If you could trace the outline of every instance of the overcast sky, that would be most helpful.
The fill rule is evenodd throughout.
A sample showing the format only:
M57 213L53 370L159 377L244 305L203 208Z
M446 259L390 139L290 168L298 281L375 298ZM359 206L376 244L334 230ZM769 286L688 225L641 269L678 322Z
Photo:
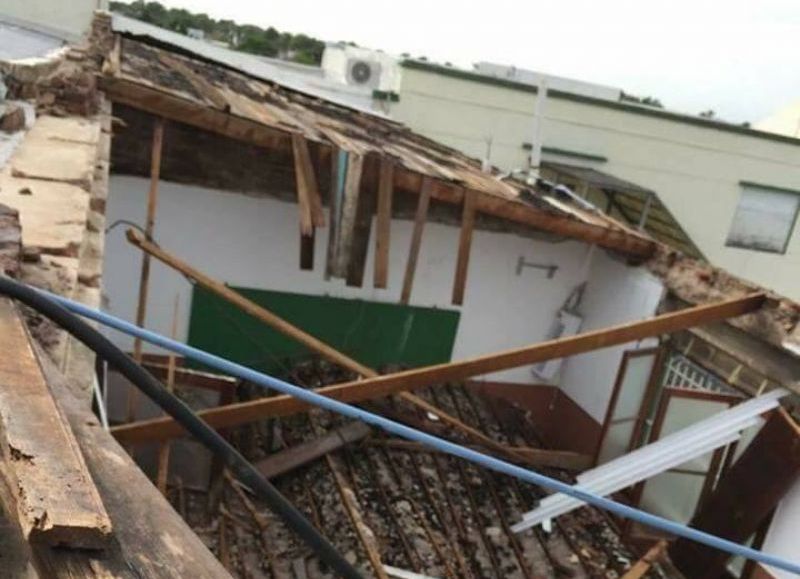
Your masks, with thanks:
M332 1L292 0L280 2L249 0L161 0L165 5L203 12L211 16L312 35L323 40L344 40L398 54L405 52L467 67L482 59L618 87L633 94L658 97L667 108L694 113L713 108L721 118L735 122L755 121L800 98L800 0L547 0L471 2L454 0Z

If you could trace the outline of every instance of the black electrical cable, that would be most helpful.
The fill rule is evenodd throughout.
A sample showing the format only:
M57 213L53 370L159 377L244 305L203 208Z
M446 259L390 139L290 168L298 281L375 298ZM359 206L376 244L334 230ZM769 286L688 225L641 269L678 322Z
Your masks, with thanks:
M186 405L143 368L95 329L57 303L33 289L0 275L0 293L15 299L40 313L64 329L109 363L213 453L220 456L235 477L254 492L259 497L326 563L341 576L350 579L363 579L361 575L266 478L221 436L204 422Z

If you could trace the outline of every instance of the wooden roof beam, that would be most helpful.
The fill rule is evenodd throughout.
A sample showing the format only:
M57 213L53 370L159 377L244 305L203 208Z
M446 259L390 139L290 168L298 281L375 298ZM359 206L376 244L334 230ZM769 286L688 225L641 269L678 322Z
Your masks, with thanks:
M171 95L152 87L148 87L124 78L103 76L99 83L110 100L159 116L254 145L283 151L289 155L292 150L290 133ZM477 212L489 214L517 223L558 235L570 237L639 258L645 259L653 255L657 243L644 237L637 236L623 230L588 223L560 213L539 208L522 201L479 191L475 208ZM463 202L462 184L433 179L431 190L432 199L461 206ZM421 191L423 175L403 167L396 158L395 188L416 194ZM323 143L323 147L333 147L329 144Z
M324 387L316 390L320 394L348 403L353 403L442 383L464 380L472 377L549 360L570 356L653 337L754 312L762 306L765 300L764 293L755 293L746 296L684 309L647 319L539 343L524 347L448 363L441 364ZM274 416L284 416L308 410L309 405L290 396L281 395L273 397L205 410L198 413L207 423L216 428L236 426ZM121 441L149 441L184 435L182 428L171 419L159 418L117 427L111 430Z

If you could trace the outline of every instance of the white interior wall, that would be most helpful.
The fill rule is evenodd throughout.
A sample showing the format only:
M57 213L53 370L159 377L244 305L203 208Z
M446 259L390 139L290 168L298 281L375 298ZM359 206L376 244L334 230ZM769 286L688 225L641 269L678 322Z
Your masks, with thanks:
M655 314L664 290L661 281L642 268L631 267L613 259L604 252L598 252L593 259L588 282L579 311L584 319L581 331L584 332L651 317ZM624 350L640 346L644 347L654 344L651 340L640 344L633 343L604 349L569 358L563 366L560 383L560 388L598 422L603 422Z
M327 242L327 229L320 230L316 238L314 271L299 270L298 205L270 198L258 198L191 186L161 182L155 238L167 250L214 277L235 286L398 303L413 222L393 220L391 229L389 289L383 290L372 288L374 240L370 243L363 288L347 288L342 280L324 281L323 272ZM456 359L524 345L545 339L555 315L570 292L585 275L584 267L588 246L575 242L549 243L513 235L476 230L474 234L465 302L461 309L450 304L459 233L459 228L429 222L425 228L411 301L412 305L460 309L461 320L452 358ZM104 270L105 309L127 320L135 320L141 252L126 242L122 225L107 234ZM180 294L179 339L185 341L188 331L191 289L184 277L154 260L151 272L146 327L162 334L169 334L175 295ZM107 214L109 224L121 219L144 224L148 181L138 177L112 176ZM553 279L548 279L545 271L527 268L517 277L516 266L520 254L529 261L560 266ZM497 373L493 378L521 382L535 382L528 367ZM116 334L112 339L129 350L132 340Z
M800 549L798 549L798 529L800 525L800 481L797 481L779 504L762 548L764 552L793 561L800 561ZM775 577L779 579L796 579L796 575L789 572L770 567L766 569Z

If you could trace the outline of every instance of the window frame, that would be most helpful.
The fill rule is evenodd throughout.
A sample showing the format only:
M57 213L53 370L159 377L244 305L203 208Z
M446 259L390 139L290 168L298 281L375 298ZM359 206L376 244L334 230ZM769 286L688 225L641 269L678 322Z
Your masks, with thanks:
M771 186L749 181L739 181L740 193L736 208L726 234L725 247L778 255L785 255L787 251L797 225L798 215L800 212L800 190L796 190L782 187ZM730 239L733 227L744 195L748 190L753 191L762 190L762 191L794 196L796 200L795 208L790 225L782 245L780 249L770 249L759 247L754 247L734 241Z

